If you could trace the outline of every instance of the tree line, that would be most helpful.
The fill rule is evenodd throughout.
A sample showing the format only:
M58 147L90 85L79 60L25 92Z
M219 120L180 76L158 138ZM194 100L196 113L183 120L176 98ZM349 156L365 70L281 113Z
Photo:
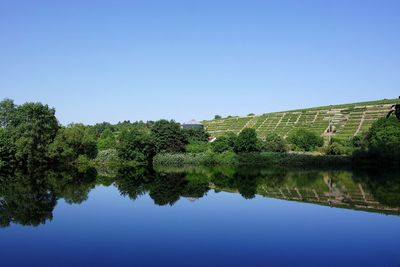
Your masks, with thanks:
M375 160L398 164L400 160L400 124L394 117L378 119L367 132L347 140L337 140L333 139L328 143L320 136L306 129L298 129L290 133L288 137L284 138L274 133L270 133L262 140L258 138L255 130L250 128L245 129L237 135L232 133L220 137L212 143L208 142L209 134L203 129L183 129L180 124L172 120L144 121L135 122L125 121L114 124L104 122L93 125L73 124L66 126L61 126L55 115L55 109L41 103L25 103L21 105L16 105L13 100L5 99L0 102L0 168L10 166L31 168L39 165L52 164L63 164L86 163L96 159L102 161L113 159L124 161L129 161L144 165L151 164L154 156L161 153L188 153L192 154L205 153L222 154L230 157L234 154L239 154L265 152L283 153L289 151L316 151L323 154L336 155L348 154L362 160Z

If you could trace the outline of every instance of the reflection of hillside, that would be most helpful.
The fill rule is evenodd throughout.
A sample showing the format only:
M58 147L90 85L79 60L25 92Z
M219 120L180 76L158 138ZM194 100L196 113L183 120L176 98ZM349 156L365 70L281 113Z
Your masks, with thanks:
M400 214L400 181L399 177L396 173L386 176L367 173L360 174L347 171L289 171L253 170L249 171L240 169L233 173L225 174L218 171L212 174L210 187L218 191L237 192L246 198L251 198L251 194L244 195L245 192L253 192L262 196L288 200L304 202L335 207L364 210L374 212L380 212L390 214Z
M399 207L391 207L383 205L374 199L373 195L367 191L368 189L360 183L347 184L340 181L337 182L330 177L329 174L325 174L323 180L325 184L325 188L321 188L321 186L315 187L310 186L305 188L287 184L276 186L260 183L257 189L257 193L263 196L296 201L306 202L337 207L357 209L387 213L399 214L400 210Z

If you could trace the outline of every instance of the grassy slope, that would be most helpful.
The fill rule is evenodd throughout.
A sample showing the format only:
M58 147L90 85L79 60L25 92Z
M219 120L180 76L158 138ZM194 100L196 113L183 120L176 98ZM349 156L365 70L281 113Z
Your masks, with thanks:
M347 139L368 130L372 123L379 118L385 116L389 110L391 105L399 101L396 99L386 99L381 100L355 103L317 107L278 112L252 116L226 118L215 120L202 121L206 128L213 136L220 136L228 132L238 133L246 127L255 129L260 137L263 138L269 133L273 132L285 137L297 128L306 128L311 130L322 136L328 127L330 122L334 126L335 130L332 136L339 139Z

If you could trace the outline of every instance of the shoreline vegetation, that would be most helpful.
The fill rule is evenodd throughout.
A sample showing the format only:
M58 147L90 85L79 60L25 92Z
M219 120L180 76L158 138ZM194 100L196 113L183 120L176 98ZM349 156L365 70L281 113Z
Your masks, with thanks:
M305 167L352 166L352 157L349 155L329 155L305 153L287 152L267 152L253 153L237 154L230 152L218 154L214 153L162 153L155 156L153 160L153 166L174 166L197 165L211 166L216 165L232 165L277 166L287 167L291 166L296 167Z
M80 168L115 166L128 166L132 167L147 166L221 165L254 165L294 167L337 167L341 166L374 167L392 166L400 167L400 122L393 116L388 118L384 117L377 119L367 131L346 140L327 139L306 128L295 129L286 137L271 132L261 139L253 128L245 128L237 134L229 132L215 139L202 127L188 129L173 120L143 121L133 122L125 121L114 124L104 122L93 125L73 124L61 126L55 115L55 109L41 103L25 103L21 105L15 105L12 99L4 99L0 104L0 169L19 168L30 170L43 166L74 165Z

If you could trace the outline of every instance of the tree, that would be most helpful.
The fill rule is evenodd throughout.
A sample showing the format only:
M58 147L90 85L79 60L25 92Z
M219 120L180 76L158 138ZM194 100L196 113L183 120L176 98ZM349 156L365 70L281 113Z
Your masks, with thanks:
M236 135L232 133L228 133L227 135L222 136L218 138L213 142L211 144L212 150L216 153L222 153L226 151L233 151L234 149L237 137Z
M115 147L115 138L114 134L111 130L110 128L106 128L101 134L97 142L97 148L100 150L105 150L110 149Z
M294 145L295 145L295 147L301 150L307 151L311 151L317 147L321 147L323 144L323 137L319 136L313 132L305 129L297 129L297 130L290 134L288 138L289 142Z
M117 147L117 153L119 158L125 160L130 160L142 163L146 162L150 162L154 154L154 145L149 130L145 128L137 126L130 129L125 130L120 134Z
M8 126L10 123L12 119L12 115L15 109L15 105L13 100L9 99L5 99L0 102L0 127L4 128Z
M400 124L395 117L390 117L388 118L382 118L373 123L366 135L365 140L369 155L377 159L400 161Z
M262 143L262 150L270 152L286 152L287 150L287 145L286 141L282 137L275 133L271 133L267 135L265 139Z
M39 163L44 163L46 154L48 147L53 141L59 128L58 122L55 116L55 111L54 109L40 103L26 103L13 109L12 113L11 120L7 122L7 128L10 132L15 149L15 154L16 160L20 162L23 165L32 166Z
M236 141L235 145L234 150L236 153L247 152L255 152L260 150L259 143L256 132L253 128L247 128L242 131L239 134Z
M13 143L8 131L4 128L0 128L0 168L8 165L9 166L13 163L14 159L14 153L15 155L14 147Z
M101 122L103 123L98 123L92 126L90 126L90 130L93 135L97 138L99 138L104 131L109 130L113 131L114 126L107 122Z
M76 160L80 155L83 155L90 159L95 158L97 154L97 150L96 143L94 136L91 134L90 129L81 124L72 124L65 128L61 128L58 132L56 137L53 142L49 147L48 152L48 156L52 159L58 162L72 162Z
M209 137L209 135L204 128L192 128L190 129L182 129L183 133L188 141L189 142L207 142Z
M214 118L216 120L223 118L219 115L215 115Z
M157 153L162 152L182 152L185 150L185 146L188 142L187 138L183 132L179 124L172 120L170 121L164 120L160 120L155 123L151 129L151 136L154 141L155 147Z

